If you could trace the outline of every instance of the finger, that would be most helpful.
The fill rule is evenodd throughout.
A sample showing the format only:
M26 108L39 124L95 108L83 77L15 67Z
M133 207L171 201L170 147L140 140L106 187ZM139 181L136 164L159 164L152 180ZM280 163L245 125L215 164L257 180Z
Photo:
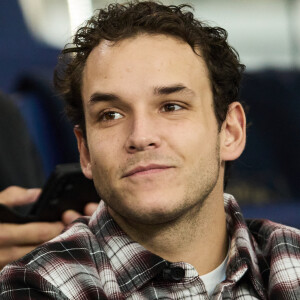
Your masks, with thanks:
M9 263L22 257L36 248L36 245L32 246L13 247L1 248L0 249L0 270L6 265Z
M14 206L22 205L31 203L36 201L41 192L41 189L26 189L21 187L15 186L11 186L0 192L0 203L4 204L11 207Z
M81 216L82 215L77 212L73 210L68 210L64 212L62 216L62 220L65 225L67 225L71 223L75 220Z
M95 203L91 202L92 203L89 203L85 206L84 211L84 212L87 216L91 216L96 210L98 206L98 203Z
M61 222L45 223L47 222L38 222L34 223L29 223L20 225L18 224L10 224L0 223L0 247L4 247L22 245L37 245L45 242L51 239L60 234L64 227L63 223Z

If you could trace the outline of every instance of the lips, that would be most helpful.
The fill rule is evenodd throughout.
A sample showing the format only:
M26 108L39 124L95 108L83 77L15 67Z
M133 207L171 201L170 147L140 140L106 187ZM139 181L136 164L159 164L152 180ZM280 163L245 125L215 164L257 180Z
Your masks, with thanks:
M170 166L154 164L149 164L151 165L143 166L139 166L132 169L125 173L126 174L122 177L127 177L136 175L141 174L148 174L161 171L165 169L169 169L170 167Z

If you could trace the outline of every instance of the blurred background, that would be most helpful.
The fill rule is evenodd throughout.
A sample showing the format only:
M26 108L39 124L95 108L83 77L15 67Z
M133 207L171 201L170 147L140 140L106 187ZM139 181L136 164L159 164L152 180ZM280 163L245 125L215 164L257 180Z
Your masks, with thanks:
M300 176L299 171L300 133L300 0L197 0L184 2L193 6L197 17L213 25L223 27L229 32L229 43L239 52L241 60L248 67L242 83L240 98L246 105L248 112L248 129L246 150L242 156L233 166L227 191L234 194L241 205L246 216L264 217L300 228ZM111 1L91 0L0 0L0 89L1 93L0 140L0 190L12 184L27 187L42 186L46 179L57 164L79 161L72 129L63 112L63 103L52 88L52 76L59 52L70 39L80 24L92 15L95 9L104 7ZM179 4L183 1L161 1L165 4ZM9 109L1 107L6 104L15 106ZM21 142L15 137L24 137Z

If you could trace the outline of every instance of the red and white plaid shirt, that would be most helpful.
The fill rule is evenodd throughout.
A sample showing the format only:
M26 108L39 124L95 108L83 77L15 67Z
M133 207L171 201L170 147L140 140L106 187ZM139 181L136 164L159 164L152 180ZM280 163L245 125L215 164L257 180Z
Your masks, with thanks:
M74 223L61 235L38 248L18 261L5 267L0 275L0 299L33 299L74 299L78 300L91 299L209 299L203 283L194 268L189 264L183 262L171 263L153 254L129 238L120 228L109 215L105 205L102 201L92 218L83 217ZM210 299L279 299L293 300L300 299L300 230L278 224L265 220L244 220L237 203L231 195L225 194L224 199L227 216L228 231L231 238L231 242L225 280L217 285Z

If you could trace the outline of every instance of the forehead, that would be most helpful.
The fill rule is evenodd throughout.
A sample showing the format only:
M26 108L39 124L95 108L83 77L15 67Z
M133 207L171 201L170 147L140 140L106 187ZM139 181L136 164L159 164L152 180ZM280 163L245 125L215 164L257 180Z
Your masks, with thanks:
M94 89L101 86L101 89L106 89L108 93L111 88L118 89L127 86L140 86L144 88L151 85L154 86L173 84L175 82L190 86L196 85L204 81L209 81L207 67L201 55L196 54L188 44L180 40L170 36L162 35L155 35L143 34L114 43L107 41L102 41L98 46L93 49L88 58L83 73L83 93L89 92Z

